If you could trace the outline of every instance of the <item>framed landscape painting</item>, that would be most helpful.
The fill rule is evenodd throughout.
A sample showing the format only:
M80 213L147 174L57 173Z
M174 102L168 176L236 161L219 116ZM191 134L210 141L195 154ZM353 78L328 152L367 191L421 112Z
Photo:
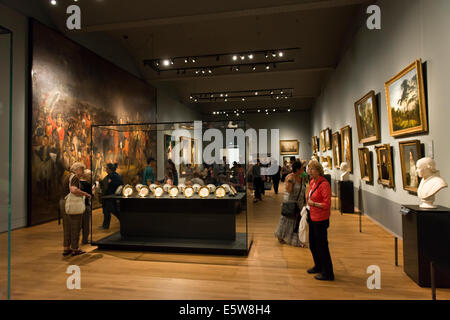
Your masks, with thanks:
M422 158L421 145L420 140L413 140L411 141L404 141L399 143L400 157L401 167L402 171L403 189L417 194L418 187L420 180L416 171L416 164L419 159Z
M332 136L332 147L334 163L334 167L336 168L340 168L341 158L341 145L340 134L339 132L335 132Z
M280 154L283 155L295 155L299 153L299 144L298 140L280 140Z
M381 145L375 147L377 155L378 179L378 183L382 184L390 188L394 188L393 164L392 163L392 150L390 144L386 144L385 145Z
M360 169L361 175L361 179L369 183L373 183L373 174L371 157L369 149L365 147L358 149L359 157Z
M353 173L353 164L352 145L351 128L350 126L346 126L342 128L341 129L341 137L342 157L342 161L347 163L351 173Z
M358 134L359 143L368 143L375 142L379 141L380 137L380 133L377 100L376 102L375 92L372 90L362 98L355 103L355 111Z
M429 131L428 130L425 95L424 88L422 66L421 60L416 60L397 75L385 83L385 89L386 93L389 124L391 136L396 137L400 136L420 133Z

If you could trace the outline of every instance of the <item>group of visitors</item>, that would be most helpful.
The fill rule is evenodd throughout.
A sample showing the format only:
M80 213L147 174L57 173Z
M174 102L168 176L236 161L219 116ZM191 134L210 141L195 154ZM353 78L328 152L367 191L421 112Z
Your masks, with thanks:
M305 162L295 161L291 164L291 172L285 178L285 192L281 216L275 234L280 243L286 243L293 246L305 247L306 238L299 236L300 225L307 225L309 233L309 246L314 262L314 266L306 271L311 274L317 274L314 279L321 280L326 280L330 281L334 280L334 275L331 257L328 246L327 231L329 224L331 201L331 188L329 183L324 177L324 171L322 166L317 160L311 160L308 164L305 176ZM309 177L309 187L307 192L307 181ZM301 228L303 234L307 228Z

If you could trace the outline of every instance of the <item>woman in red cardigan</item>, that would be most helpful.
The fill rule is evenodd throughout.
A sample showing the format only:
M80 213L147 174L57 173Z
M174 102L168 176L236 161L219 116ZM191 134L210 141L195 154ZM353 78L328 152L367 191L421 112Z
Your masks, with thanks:
M327 234L327 230L329 226L329 222L331 201L331 187L327 180L323 177L324 173L322 165L317 160L311 160L308 165L308 173L311 179L307 200L307 208L309 211L308 219L309 225L309 236L310 248L314 261L314 267L306 271L311 274L317 274L314 279L330 281L334 280L334 276L332 263L328 245Z

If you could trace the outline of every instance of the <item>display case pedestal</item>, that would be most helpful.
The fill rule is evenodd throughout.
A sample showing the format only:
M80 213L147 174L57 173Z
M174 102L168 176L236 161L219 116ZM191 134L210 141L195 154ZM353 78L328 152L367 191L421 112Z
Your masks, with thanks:
M107 196L102 199L108 201L114 201L116 209L115 215L120 223L120 231L91 243L102 249L161 251L166 252L189 252L242 255L247 255L249 251L248 240L246 230L236 230L236 218L246 207L246 193L239 193L233 197L227 195L223 198L216 198L213 194L204 199L195 194L192 198L186 198L182 195L171 199L167 194L159 198L152 196L144 198L133 196L129 197L117 196Z
M339 186L338 195L339 193L340 206L340 210L341 214L346 213L354 213L354 188L353 181L339 181L338 186Z
M404 272L421 287L430 287L430 261L433 260L434 265L448 264L449 260L450 251L449 247L450 243L450 209L440 206L435 209L423 209L416 205L404 205L401 210L402 216L403 240ZM450 273L444 273L438 268L435 275L436 287L445 288L450 288Z

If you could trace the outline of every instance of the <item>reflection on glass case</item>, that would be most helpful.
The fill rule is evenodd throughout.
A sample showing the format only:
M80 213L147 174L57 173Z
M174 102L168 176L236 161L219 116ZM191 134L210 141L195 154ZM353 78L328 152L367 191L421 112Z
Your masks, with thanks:
M250 220L247 214L247 193L246 178L248 153L247 145L242 146L230 144L223 141L224 148L220 151L220 157L230 155L231 159L223 163L208 164L202 160L206 149L211 140L201 141L206 129L214 129L221 132L225 141L227 129L240 129L245 132L246 128L244 121L202 122L199 130L194 123L129 124L111 125L92 125L91 132L92 137L119 137L119 149L109 159L96 159L92 172L92 182L101 185L108 179L105 167L107 163L117 163L117 174L121 176L123 184L114 195L101 194L103 204L108 203L114 208L110 228L100 230L94 227L91 237L91 243L101 248L122 250L131 249L212 253L246 255L249 251L252 241L252 235L249 228ZM103 218L102 209L97 206L92 210L92 226L101 225ZM92 157L100 150L109 148L102 143L95 145L103 139L92 139ZM234 161L240 165L233 168ZM228 153L227 148L234 149Z

